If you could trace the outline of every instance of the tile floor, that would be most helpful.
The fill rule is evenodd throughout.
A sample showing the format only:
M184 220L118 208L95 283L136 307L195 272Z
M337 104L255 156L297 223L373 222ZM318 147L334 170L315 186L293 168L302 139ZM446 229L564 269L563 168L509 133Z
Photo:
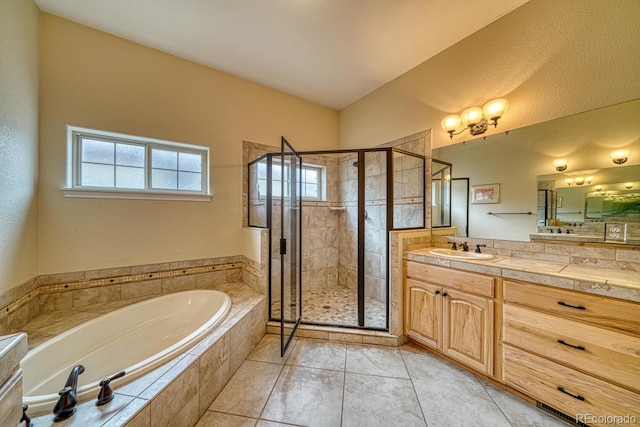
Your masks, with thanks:
M297 338L282 359L279 353L279 336L267 334L225 387L195 427L234 426L278 427L291 426L365 426L369 427L414 426L442 427L465 426L514 426L565 427L569 425L466 371L430 353L410 344L398 348L360 345Z

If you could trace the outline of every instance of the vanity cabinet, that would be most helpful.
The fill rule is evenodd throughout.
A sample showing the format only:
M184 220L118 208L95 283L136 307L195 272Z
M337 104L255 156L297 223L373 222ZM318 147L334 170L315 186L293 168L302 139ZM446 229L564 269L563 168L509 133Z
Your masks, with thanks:
M505 280L503 284L504 299L503 310L503 379L506 384L553 408L579 420L580 414L591 414L589 425L599 425L598 420L606 420L605 416L634 416L640 421L640 304L539 285Z
M405 314L404 331L407 336L418 343L437 350L451 358L487 375L493 375L494 311L495 277L451 269L406 260L405 269Z

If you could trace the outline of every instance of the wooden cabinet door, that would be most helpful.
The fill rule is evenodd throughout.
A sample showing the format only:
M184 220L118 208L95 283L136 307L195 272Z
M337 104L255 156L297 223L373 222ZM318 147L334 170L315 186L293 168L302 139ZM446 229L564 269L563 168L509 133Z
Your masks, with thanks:
M442 317L442 287L424 282L407 279L406 284L405 307L405 333L408 337L417 341L427 346L437 349L441 349L442 326L440 320Z
M447 288L443 288L443 317L442 321L443 327L443 352L450 357L488 375L493 375L493 328L494 310L493 301L486 298L452 290Z

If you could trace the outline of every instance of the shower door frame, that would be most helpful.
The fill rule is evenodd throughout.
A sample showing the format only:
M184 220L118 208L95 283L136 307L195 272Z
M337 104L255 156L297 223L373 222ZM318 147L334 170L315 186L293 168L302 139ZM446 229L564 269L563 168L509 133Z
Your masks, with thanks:
M388 331L390 324L390 277L391 273L390 262L390 232L398 230L420 230L426 227L426 156L394 147L380 147L378 148L334 150L302 151L297 153L300 157L316 155L343 154L358 154L358 172L358 197L357 201L358 213L358 261L357 265L358 271L357 295L358 305L358 325L329 324L306 321L302 318L300 324L324 326L336 326L344 328L359 329L379 331ZM386 152L386 229L385 260L387 265L385 277L386 312L384 328L365 326L365 319L365 229L366 153L373 152ZM394 228L394 171L393 156L394 152L419 158L423 161L423 179L422 186L423 190L422 203L422 227ZM281 155L277 152L270 152L262 155L248 164L249 166L267 158L267 180L268 184L267 199L266 227L258 227L269 229L270 240L269 247L269 280L268 285L269 321L281 321L272 315L272 246L271 242L272 234L272 203L271 172L272 158ZM248 205L249 225L251 226L250 208ZM302 310L302 294L300 294L300 306ZM302 241L300 252L304 242Z

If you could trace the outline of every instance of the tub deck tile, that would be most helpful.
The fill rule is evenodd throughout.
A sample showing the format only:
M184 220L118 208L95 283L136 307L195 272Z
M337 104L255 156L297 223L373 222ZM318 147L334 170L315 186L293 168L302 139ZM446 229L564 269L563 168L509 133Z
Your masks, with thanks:
M257 293L243 283L230 283L215 288L232 296L232 312L221 326L193 348L143 376L123 386L114 386L115 400L100 409L95 406L95 399L79 404L77 414L62 423L53 423L51 414L43 414L33 418L35 427L50 426L60 427L73 426L99 426L110 427L123 425L130 427L150 427L156 425L195 425L220 393L230 378L264 334L266 321L266 297ZM36 318L30 327L38 334L43 334L58 313L44 313ZM124 300L108 303L105 312L146 298L128 298L127 304ZM79 313L78 317L90 319L100 314L78 310L71 313ZM69 328L82 322L66 321L59 324ZM237 348L231 349L232 334ZM239 331L248 335L243 339L238 335ZM177 395L185 397L175 404ZM73 314L63 319L76 319ZM111 407L108 418L104 411ZM86 411L87 417L78 416ZM101 310L95 306L91 310Z
M43 314L37 317L25 325L22 329L26 333L35 332L52 335L57 335L83 323L99 316L100 314L82 311L73 311L61 310Z

